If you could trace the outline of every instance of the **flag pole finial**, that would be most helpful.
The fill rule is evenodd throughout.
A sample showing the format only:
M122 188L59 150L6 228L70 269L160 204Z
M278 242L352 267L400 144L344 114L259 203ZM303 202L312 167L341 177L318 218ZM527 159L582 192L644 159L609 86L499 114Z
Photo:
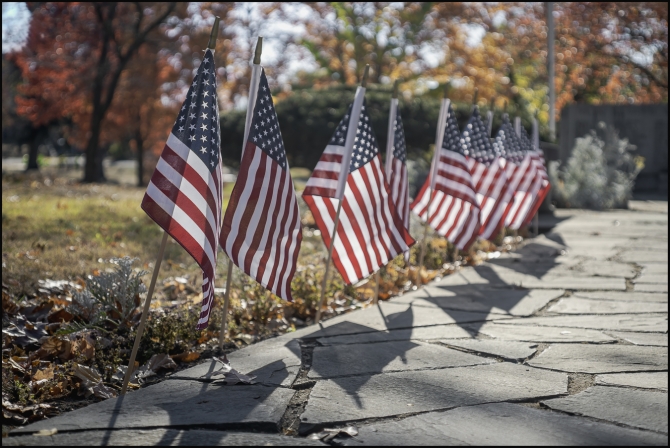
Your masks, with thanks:
M369 64L366 64L362 78L361 83L361 87L366 88L369 74L370 67Z
M477 106L478 94L478 88L475 88L474 91L473 102L473 106L475 107Z
M397 78L394 82L392 99L396 99L398 98L399 84L400 80L398 79Z
M214 50L216 45L216 41L219 33L219 27L220 17L216 15L214 24L212 28L208 45L207 49L208 48Z
M258 38L254 56L253 63L255 65L260 65L261 61L262 45L263 36L259 36Z

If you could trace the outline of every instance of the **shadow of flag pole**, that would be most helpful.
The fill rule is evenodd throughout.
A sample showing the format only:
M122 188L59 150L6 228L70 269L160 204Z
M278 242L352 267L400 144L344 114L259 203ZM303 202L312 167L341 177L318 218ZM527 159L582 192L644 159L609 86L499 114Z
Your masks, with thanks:
M253 111L256 100L261 71L261 64L262 42L263 38L260 35L258 38L253 61L252 74L249 89L249 98L245 123L245 128L242 152L242 158L244 157L244 153L249 135L253 115ZM227 335L227 324L233 268L234 263L228 257L228 265L226 285L224 293L224 299L222 321L219 339L219 348L223 351L224 342Z
M350 131L352 129L351 124L353 123L353 129L356 129L359 119L367 82L370 67L366 64L360 86L361 91L359 100L358 91L350 119L350 124L345 144L345 155L342 166L343 168L342 174L344 182L340 181L338 185L337 197L339 198L334 224L328 251L328 256L322 286L318 308L314 324L318 324L320 321L325 298L325 293L335 240L337 232L342 204L344 201L344 189L349 171L349 165L353 148L355 133Z
M132 375L137 354L145 326L158 275L164 254L168 236L167 232L163 231L163 235L158 254L147 295L144 305L140 322L137 331L127 369L124 378L121 391L121 395L125 395L131 375ZM211 33L208 48L214 50L219 27L220 18L216 17Z

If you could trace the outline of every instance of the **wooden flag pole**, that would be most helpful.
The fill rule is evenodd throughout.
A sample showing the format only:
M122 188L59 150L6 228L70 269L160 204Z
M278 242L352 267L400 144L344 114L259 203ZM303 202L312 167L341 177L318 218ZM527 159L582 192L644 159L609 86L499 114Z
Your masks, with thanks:
M320 299L315 320L315 325L320 322L323 307L325 299L325 292L327 284L329 270L332 258L332 254L337 231L342 204L344 202L342 186L338 186L338 193L339 201L328 251L328 256L321 290ZM349 163L351 159L351 155L354 139L354 135L347 131L347 139L345 143L345 156L342 161L343 161L342 169L345 177L345 184L349 169ZM356 99L352 108L352 115L350 119L350 128L352 123L357 127L360 114L360 105L357 111L355 105ZM360 87L365 89L367 85L367 81L369 73L369 65L366 65L364 71Z
M380 286L381 277L380 274L380 270L378 270L375 275L375 281L376 283L374 296L373 300L373 304L377 304L378 302Z
M163 231L163 235L154 269L144 306L140 322L134 342L127 370L124 377L121 393L121 395L125 395L127 388L133 369L143 332L145 327L149 309L157 278L163 258L168 236L167 232Z
M152 277L145 302L140 322L137 331L127 370L125 374L122 386L121 395L125 395L131 375L132 375L137 353L146 324L147 317L157 278L163 258L168 236L168 233L164 231ZM208 48L213 50L215 48L216 38L218 35L220 17L216 16L214 24L209 38Z
M257 94L257 90L260 76L260 68L263 36L259 36L257 40L252 70L252 74L249 91L249 100L247 108L247 113L245 123L245 131L243 141L242 155L243 157L247 141ZM233 260L229 258L226 286L224 293L224 299L222 321L219 340L219 348L223 350L225 337L227 336L227 322L229 306L233 267Z
M533 124L533 145L535 150L539 152L539 133L538 114L537 110L534 115ZM539 234L539 207L533 219L534 235L536 238Z
M434 184L439 162L439 154L442 145L446 123L448 116L448 110L449 104L447 99L449 83L445 83L442 105L439 116L438 121L436 140L433 160L433 164L430 175L430 179L428 205L426 212L426 220L424 223L424 234L421 243L421 247L419 261L419 267L417 273L417 278L422 288L423 282L421 278L421 273L424 264L425 248L429 225L431 208L435 189Z

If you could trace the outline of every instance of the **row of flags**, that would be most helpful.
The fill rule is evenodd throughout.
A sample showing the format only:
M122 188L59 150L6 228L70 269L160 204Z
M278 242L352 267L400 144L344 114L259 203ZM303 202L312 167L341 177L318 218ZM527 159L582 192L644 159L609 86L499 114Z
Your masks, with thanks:
M302 196L313 215L327 248L332 246L333 263L346 283L352 284L374 273L401 253L408 262L410 248L415 242L409 233L409 209L463 251L478 238L493 239L503 226L518 228L530 220L549 189L543 159L522 128L515 132L506 116L499 132L493 140L476 107L464 131L460 132L449 99L442 100L435 152L430 174L415 200L410 205L404 132L396 98L392 99L386 161L384 165L365 103L365 87L359 87L353 103L339 124L307 183ZM214 297L215 269L219 246L241 270L279 297L292 302L290 285L295 272L302 236L299 211L282 136L265 72L261 67L250 89L253 115L248 117L240 169L226 212L222 218L222 168L220 150L219 122L213 50L208 48L161 155L142 202L142 209L195 259L203 273L203 300L197 329L207 327Z

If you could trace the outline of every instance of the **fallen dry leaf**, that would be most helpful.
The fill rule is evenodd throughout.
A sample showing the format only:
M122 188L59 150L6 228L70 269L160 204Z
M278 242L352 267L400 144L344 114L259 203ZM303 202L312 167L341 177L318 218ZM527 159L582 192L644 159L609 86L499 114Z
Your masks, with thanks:
M73 375L82 380L82 386L84 389L86 398L92 394L97 397L104 399L111 398L116 396L116 392L103 384L101 375L95 368L83 366L77 363L73 363Z
M225 354L223 357L213 357L214 360L222 364L222 366L219 370L203 375L204 378L209 379L215 376L223 376L223 383L229 385L234 385L239 383L250 384L254 384L255 382L256 376L250 375L245 375L232 368L229 360Z
M37 432L33 433L33 436L51 436L57 434L58 430L57 428L52 428L50 429L43 429Z
M183 362L192 362L200 358L200 354L196 352L185 352L180 354L175 355L171 355L171 358L178 361Z

